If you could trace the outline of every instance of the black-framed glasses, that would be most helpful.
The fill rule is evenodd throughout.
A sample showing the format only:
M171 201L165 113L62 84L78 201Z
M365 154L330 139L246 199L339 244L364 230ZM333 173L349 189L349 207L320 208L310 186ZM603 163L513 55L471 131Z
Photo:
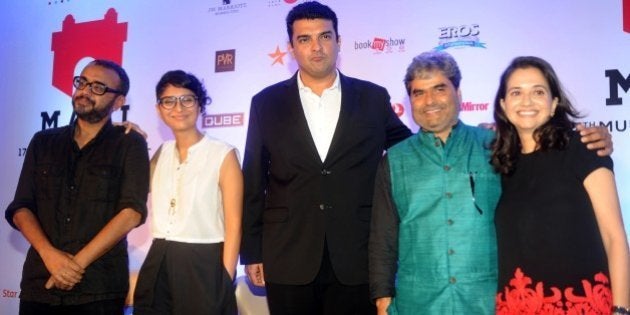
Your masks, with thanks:
M183 108L190 108L196 105L197 97L193 95L182 95L180 96L166 96L158 99L158 104L164 108L169 110L174 108L178 101Z
M89 87L91 92L96 95L104 95L105 93L109 93L122 94L122 92L118 90L111 88L104 84L98 81L88 82L86 78L81 76L75 76L73 79L73 85L77 90L82 90L87 87Z

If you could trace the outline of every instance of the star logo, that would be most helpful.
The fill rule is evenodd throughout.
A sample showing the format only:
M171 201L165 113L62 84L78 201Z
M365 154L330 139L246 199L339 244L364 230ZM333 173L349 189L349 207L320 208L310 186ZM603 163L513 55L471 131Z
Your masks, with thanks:
M287 52L283 52L279 49L279 45L277 45L275 52L271 53L268 54L268 56L274 59L272 65L271 63L272 66L278 63L282 65L284 65L283 59Z

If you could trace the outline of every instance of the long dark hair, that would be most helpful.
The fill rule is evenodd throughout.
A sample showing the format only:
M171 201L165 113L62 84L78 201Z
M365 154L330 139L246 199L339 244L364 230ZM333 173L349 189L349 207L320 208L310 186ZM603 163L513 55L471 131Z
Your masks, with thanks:
M491 161L496 171L503 174L509 174L514 170L521 148L520 140L515 127L508 119L501 105L501 100L506 97L507 81L515 70L527 68L535 68L541 71L549 86L552 98L558 98L558 103L554 115L544 124L534 131L534 138L537 143L537 149L541 150L558 149L564 149L568 145L570 133L574 126L573 120L582 117L568 98L552 66L546 61L538 57L528 56L515 58L501 75L499 87L494 102L494 115L497 131L497 136L492 146L493 151Z

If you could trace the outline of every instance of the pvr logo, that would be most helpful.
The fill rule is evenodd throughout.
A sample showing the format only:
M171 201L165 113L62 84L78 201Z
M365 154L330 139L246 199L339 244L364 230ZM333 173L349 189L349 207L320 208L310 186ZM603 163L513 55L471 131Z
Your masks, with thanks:
M91 57L97 59L107 59L122 65L123 45L127 38L127 23L117 23L117 12L111 7L105 15L103 20L99 20L80 23L76 23L73 15L67 15L63 22L62 31L52 33L52 42L51 49L54 53L52 85L67 95L71 97L73 88L72 81L76 64L82 59L86 57Z
M234 71L235 69L235 50L234 49L230 50L217 51L215 55L215 72L219 72Z
M615 105L622 105L623 101L621 97L619 97L619 91L618 87L620 87L623 91L627 93L630 89L630 74L624 78L620 71L616 69L610 70L605 70L605 75L609 80L609 96L606 100L606 106Z

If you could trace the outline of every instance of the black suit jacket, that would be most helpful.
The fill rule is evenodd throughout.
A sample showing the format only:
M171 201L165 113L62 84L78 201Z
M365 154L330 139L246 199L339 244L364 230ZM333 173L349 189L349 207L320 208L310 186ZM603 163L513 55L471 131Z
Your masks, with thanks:
M392 110L386 89L372 83L340 75L341 96L341 110L330 148L324 163L319 157L304 114L299 95L296 73L292 78L266 88L252 98L243 166L245 189L241 259L242 264L263 263L266 281L279 284L299 285L311 282L319 270L326 240L334 272L340 282L349 285L363 284L368 282L367 251L375 173L384 149L409 136L411 132L398 118Z

